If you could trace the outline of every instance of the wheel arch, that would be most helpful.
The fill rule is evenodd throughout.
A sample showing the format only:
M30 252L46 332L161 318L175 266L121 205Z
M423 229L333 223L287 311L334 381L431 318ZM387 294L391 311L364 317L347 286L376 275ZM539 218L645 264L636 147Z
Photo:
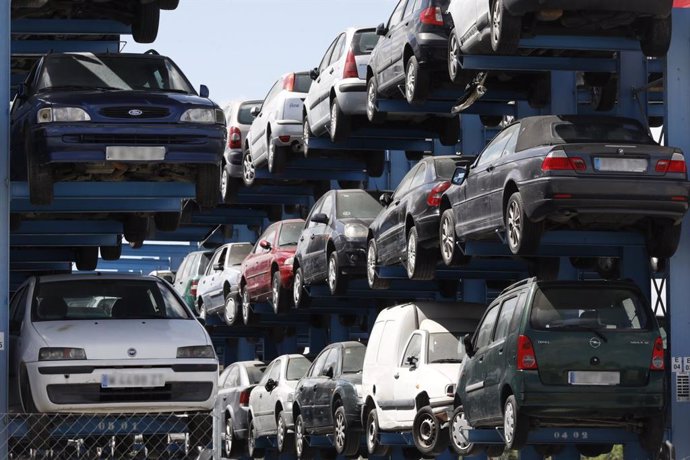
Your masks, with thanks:
M403 52L403 62L405 70L406 72L407 70L407 65L409 58L415 55L415 54L412 47L409 43L409 42L404 45Z
M508 201L513 193L519 192L519 190L516 183L513 179L509 179L506 183L504 190L502 201L502 214L505 221L505 213Z
M450 200L447 195L443 194L441 200L441 202L439 210L439 214L442 215L446 210L451 209L452 209L452 204L451 206Z
M282 403L280 400L277 400L274 409L274 416L277 424L281 411L282 412L284 409Z
M426 391L423 391L416 395L415 400L415 406L417 411L423 407L429 405L430 401L429 397Z
M408 212L406 216L405 223L405 236L407 237L408 234L412 227L416 226L415 225L414 219L410 213Z
M509 384L505 383L501 389L501 397L500 401L501 405L501 411L502 411L509 396L513 395L514 393L512 389Z

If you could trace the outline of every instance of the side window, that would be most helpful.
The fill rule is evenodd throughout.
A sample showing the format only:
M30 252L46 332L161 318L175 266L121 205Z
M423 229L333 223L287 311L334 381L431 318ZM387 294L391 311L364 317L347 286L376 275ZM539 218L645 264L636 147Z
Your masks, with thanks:
M412 190L418 187L423 184L424 184L427 170L427 166L426 163L420 163L417 171L410 185L410 189Z
M394 199L399 198L406 194L409 189L410 189L410 185L412 181L420 166L418 165L409 172L404 177L397 188L394 194Z
M232 369L229 373L225 383L225 388L229 388L236 387L239 385L239 370L237 366L236 366L232 368Z
M321 352L315 360L313 365L309 374L310 377L314 377L320 375L324 367L325 362L328 354L330 353L330 348Z
M280 361L276 361L269 372L268 373L268 379L272 379L276 382L278 382L280 378L280 374L282 362Z
M340 354L340 348L336 347L331 350L326 359L323 369L322 374L325 375L327 371L331 368L333 369L333 374L336 375L338 371L338 366Z
M26 312L26 302L29 288L27 287L15 293L12 299L10 306L10 319L18 323L22 322Z
M312 216L321 212L321 210L325 196L319 199L314 205L312 209L307 217L306 222L306 228L311 228L319 224L317 224L311 221Z
M323 205L320 211L320 213L326 214L330 219L333 209L333 194L328 194L323 203Z
M502 305L497 324L496 331L494 335L494 341L498 341L503 339L507 336L510 329L509 326L517 304L518 299L517 295L504 301Z
M528 296L527 292L523 291L519 296L517 301L516 310L510 323L509 330L512 331L519 327L520 320L522 316L522 312L524 311L526 300Z
M419 3L419 0L409 0L405 9L403 16L403 18L408 18L416 9Z
M514 131L511 127L500 132L489 144L484 150L478 160L477 166L484 165L488 165L495 161L502 153L507 142Z
M411 338L405 351L402 358L401 367L411 367L411 363L414 362L415 366L419 364L421 357L421 350L422 338L420 334L414 334Z
M226 368L220 376L218 382L219 389L221 387L225 388L225 383L227 380L228 375L231 370L231 367L227 368Z
M259 385L264 386L270 377L270 375L272 372L274 367L276 367L277 361L274 361L269 365L265 371L263 376L259 384Z
M344 33L339 36L339 37L334 49L333 53L329 62L332 64L338 61L342 56L345 48L346 34Z
M331 55L339 38L338 36L331 44L324 55L320 64L319 65L319 71L322 72L329 64Z
M504 149L503 156L508 156L514 153L516 148L519 135L519 124L515 125L515 129L512 135L508 141Z
M262 109L261 110L263 111L265 107L271 103L273 98L275 97L277 93L279 93L282 87L282 79L274 83L274 84L266 96L262 105Z
M405 6L407 0L400 0L400 1L393 12L389 20L388 25L388 29L390 30L402 21L402 13Z
M207 273L212 273L214 270L213 265L214 267L217 263L221 261L223 257L223 253L225 249L222 250L218 251L217 251L213 257L213 258L207 269Z
M485 316L477 333L475 341L475 349L478 350L486 346L490 343L491 337L495 324L498 313L498 304L492 306Z
M222 267L223 265L224 267L226 258L227 256L228 248L226 245L221 251L218 258L217 262L221 264Z

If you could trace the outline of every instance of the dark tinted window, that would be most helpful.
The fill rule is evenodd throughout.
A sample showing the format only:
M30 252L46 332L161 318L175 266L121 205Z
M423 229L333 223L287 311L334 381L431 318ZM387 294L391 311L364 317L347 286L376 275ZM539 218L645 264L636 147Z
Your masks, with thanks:
M251 103L243 103L240 107L238 111L237 119L238 123L245 125L251 125L255 117L250 113L251 109L255 107L260 107L262 102L253 102Z
M373 50L378 42L379 37L374 30L368 30L364 31L359 31L354 34L352 44L352 48L355 56L365 55L369 55Z
M251 251L253 247L248 244L246 245L234 245L230 247L229 257L226 264L228 266L241 265L242 262Z
M612 330L631 330L650 329L653 324L648 313L648 309L643 300L639 298L635 291L622 288L574 287L545 287L536 291L531 312L531 326L536 329L549 330L589 330L593 329Z
M262 365L252 365L246 367L247 374L250 384L256 384L260 381L263 376L263 373L266 367Z
M341 192L337 193L337 197L336 206L338 219L349 218L375 218L379 213L382 207L375 199L365 192Z
M552 125L553 137L565 143L589 143L612 142L641 143L649 143L650 139L647 133L641 126L634 123L625 123L617 122L607 123L603 121L598 121L597 123L585 122L559 122Z
M282 225L280 234L279 239L279 246L283 246L296 245L299 238L302 230L304 226L304 222L290 222Z
M475 341L475 349L479 349L486 346L490 343L492 334L494 329L498 312L498 305L493 305L487 313L482 322L476 334Z
M311 78L308 73L296 73L295 75L294 92L308 93L312 82Z
M286 379L291 381L298 380L304 376L308 370L310 365L311 364L309 360L303 357L289 358L286 375Z
M457 167L455 159L445 158L440 159L435 159L434 162L436 176L438 179L449 180L451 179L456 168Z
M205 273L211 259L213 255L213 252L202 252L204 253L200 253L198 261L197 271L197 275L202 275Z
M343 364L342 373L358 373L362 371L364 359L366 348L357 346L358 347L348 347L343 349Z
M509 326L511 322L517 303L518 297L513 297L503 302L496 329L494 336L494 341L500 340L504 338L508 335L509 331Z

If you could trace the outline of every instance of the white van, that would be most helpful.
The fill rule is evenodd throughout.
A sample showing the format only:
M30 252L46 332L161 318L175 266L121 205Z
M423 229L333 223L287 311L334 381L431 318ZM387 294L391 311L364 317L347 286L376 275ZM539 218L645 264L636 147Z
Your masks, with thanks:
M369 339L364 361L362 380L365 403L363 407L362 420L366 429L367 446L371 455L386 455L387 447L379 444L379 432L412 432L416 447L424 456L439 455L448 445L448 431L444 425L452 413L455 390L460 364L465 354L462 339L465 334L474 331L485 309L485 305L465 303L444 304L431 302L417 302L387 308L378 315Z

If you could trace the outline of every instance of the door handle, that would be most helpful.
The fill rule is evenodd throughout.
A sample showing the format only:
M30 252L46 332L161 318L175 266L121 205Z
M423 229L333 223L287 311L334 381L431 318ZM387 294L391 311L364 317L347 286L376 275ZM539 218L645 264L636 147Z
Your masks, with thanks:
M484 358L482 357L478 360L481 364L483 362Z
M495 168L494 166L490 166L488 167L487 167L486 171L489 172L493 171Z
M301 236L300 239L300 241L304 241L304 236Z
M392 376L396 379L398 379L400 375L401 374L397 373Z
M318 78L317 81L317 83L320 83L321 82L321 78Z
M311 235L310 238L311 240L315 239L315 235Z
M502 354L504 350L502 349L504 348L501 348L498 350L499 354Z
M313 391L315 392L317 389L315 385L313 388L312 386Z
M333 74L334 72L334 68L331 68L329 72L329 74Z
M394 203L395 207L396 206L400 204L400 200L396 201Z

